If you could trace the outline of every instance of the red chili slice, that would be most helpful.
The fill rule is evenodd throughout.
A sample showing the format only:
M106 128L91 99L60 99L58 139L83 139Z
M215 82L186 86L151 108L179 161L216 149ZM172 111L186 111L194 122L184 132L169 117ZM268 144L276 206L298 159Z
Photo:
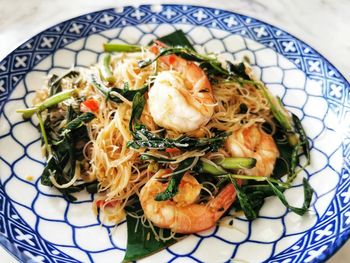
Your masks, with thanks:
M80 104L80 111L84 112L88 111L97 112L99 109L99 105L98 101L92 98L89 99L85 101Z
M181 151L177 148L167 148L166 147L165 152L170 153L177 153Z

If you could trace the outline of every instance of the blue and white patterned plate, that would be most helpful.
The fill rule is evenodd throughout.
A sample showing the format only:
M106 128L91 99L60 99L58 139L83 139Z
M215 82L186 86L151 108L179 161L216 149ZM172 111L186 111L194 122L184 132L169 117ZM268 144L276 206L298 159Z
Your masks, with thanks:
M318 262L326 260L348 239L350 226L350 146L350 86L332 65L308 45L283 31L253 18L222 10L192 6L166 5L154 7L150 6L128 7L116 10L110 9L81 16L54 26L33 37L6 57L0 64L0 170L1 176L0 199L0 242L21 261L48 262L118 262L122 260L126 245L126 223L122 223L115 229L110 225L101 225L100 219L93 214L91 207L92 196L86 193L78 194L79 202L68 204L56 190L41 185L38 180L45 162L40 151L40 135L33 122L24 122L14 110L30 106L35 90L43 85L45 76L51 73L59 73L73 66L87 67L99 60L102 50L102 43L109 41L147 44L151 39L171 32L175 29L183 29L199 51L220 53L223 57L233 60L248 56L256 73L269 87L273 93L280 96L287 107L301 118L311 143L312 164L298 177L293 186L286 194L291 204L300 205L303 200L301 181L302 176L309 177L315 193L310 213L302 217L287 211L276 198L269 198L261 210L259 218L250 223L243 217L234 218L232 228L222 225L201 233L193 235L141 262L264 262Z

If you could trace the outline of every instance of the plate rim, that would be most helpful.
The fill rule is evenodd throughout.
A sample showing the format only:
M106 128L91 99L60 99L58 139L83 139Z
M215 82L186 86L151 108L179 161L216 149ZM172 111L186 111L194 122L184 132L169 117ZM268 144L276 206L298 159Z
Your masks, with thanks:
M217 10L253 19L261 24L280 30L288 36L297 40L297 41L310 48L317 54L317 57L323 60L334 69L338 75L336 78L345 84L345 90L348 90L350 86L350 81L347 80L340 70L321 53L311 45L305 42L301 39L288 31L272 24L261 19L232 10L203 5L183 4L180 3L170 4L163 3L159 4L153 4L142 4L137 6L131 5L120 5L116 8L129 8L135 9L144 8L150 8L151 13L159 14L161 12L153 12L150 7L157 5L164 7L182 7L186 6L190 8L200 9L199 8L214 10ZM15 54L16 51L27 42L47 31L63 23L68 23L91 14L97 14L109 11L115 11L116 7L111 7L109 8L104 8L74 16L65 20L63 19L58 22L51 25L31 36L25 40L20 42L16 47L1 59L0 63L8 59ZM322 255L322 261L328 259L336 253L350 238L350 229L348 228L339 235L336 236L336 238L342 237L335 244L334 246L328 246L326 250L323 251L321 255L315 258L315 260L319 260ZM19 260L27 260L28 258L25 254L17 249L14 243L10 242L7 237L1 234L0 239L0 245L12 256ZM15 85L9 85L11 89L2 101L0 101L0 115L3 111L3 109L8 99L19 83L18 81ZM26 74L32 70L37 65L49 56L59 49L64 47L72 42L70 42L62 46L55 48L55 50L50 51L50 54L42 58L25 70ZM7 201L13 209L17 211L13 206L7 194L4 190L2 181L0 181L0 187L6 197ZM94 34L94 31L80 36L73 40L73 42L89 36ZM289 60L293 65L297 66L293 61L277 50L273 51ZM96 31L96 33L115 28L121 28L122 26L114 27L100 31ZM309 78L308 73L298 67L296 68L300 70ZM344 167L345 156L343 156L342 170ZM199 26L192 22L188 23L194 26ZM138 25L143 23L141 21L132 26ZM167 24L163 22L159 22L155 24ZM338 190L340 184L338 184L335 190ZM7 240L6 241L2 241L2 237ZM207 24L206 27L213 28ZM151 22L147 22L144 24L148 24ZM322 94L323 98L326 94ZM289 248L281 251L281 253ZM332 204L331 202L327 208ZM332 200L336 197L335 195ZM343 146L344 141L342 143Z

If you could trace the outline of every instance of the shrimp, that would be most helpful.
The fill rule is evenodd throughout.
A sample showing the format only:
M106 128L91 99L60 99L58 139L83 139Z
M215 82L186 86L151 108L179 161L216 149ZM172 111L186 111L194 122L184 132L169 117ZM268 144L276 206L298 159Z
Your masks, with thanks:
M184 59L175 55L169 55L158 58L169 69L159 73L155 79L154 84L149 93L149 100L148 100L150 112L154 120L159 126L176 131L181 133L194 131L207 124L213 114L215 102L211 85L204 71L197 65L193 62Z
M229 184L222 189L218 195L206 203L195 203L198 199L201 188L201 186L195 178L188 173L185 174L179 186L179 192L172 200L162 201L157 201L154 199L157 194L164 191L167 187L167 183L163 183L158 180L168 172L161 170L150 179L142 189L140 193L140 199L141 205L145 214L146 218L153 222L153 224L161 228L168 228L177 233L189 234L206 230L214 226L219 219L232 204L236 197L236 192L233 185Z
M255 168L250 169L245 169L244 172L249 175L268 176L272 174L276 160L279 155L279 152L277 147L272 136L266 133L255 125L253 125L247 128L242 128L236 131L231 135L227 138L225 145L228 152L234 157L252 157L257 160Z

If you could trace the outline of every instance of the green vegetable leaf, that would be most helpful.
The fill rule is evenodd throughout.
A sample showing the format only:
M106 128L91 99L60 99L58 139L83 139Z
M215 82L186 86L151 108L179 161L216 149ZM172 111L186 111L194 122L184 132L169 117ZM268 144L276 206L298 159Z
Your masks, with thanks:
M135 261L155 253L175 243L185 236L185 235L176 234L176 238L172 238L166 241L158 240L155 236L153 232L150 227L147 227L138 220L141 220L129 215L129 213L136 214L139 218L142 214L142 211L140 203L137 203L132 206L126 206L127 215L126 219L127 225L127 243L126 252L124 257L123 262L128 262ZM153 226L156 233L160 233L162 231L164 237L169 237L171 233L169 229L164 229L160 230L160 228Z
M51 156L46 165L43 171L40 179L42 184L46 186L53 186L50 179L51 172L55 171L57 169L58 165L56 161L54 156Z
M91 112L85 112L78 116L74 119L72 121L68 122L64 129L64 131L77 129L83 126L84 124L89 122L95 118L95 115Z
M128 142L128 147L136 149L142 148L164 150L167 148L178 148L182 150L195 150L217 151L223 144L228 134L221 132L216 133L213 138L197 138L185 136L175 139L164 138L152 133L143 125L138 125L138 127L134 127L134 131L133 134L134 140Z
M215 57L201 54L190 48L186 46L174 46L170 47L162 48L159 53L154 59L150 59L139 61L138 66L142 68L149 66L159 58L163 56L174 54L187 60L191 61L198 62L200 67L205 71L209 78L216 77L220 76L226 78L235 78L239 77L244 78L249 78L245 72L245 67L243 63L235 64L228 62L227 69L223 68L222 63Z
M229 73L229 74L233 76L236 75L244 79L249 80L250 80L250 78L246 73L246 68L243 62L236 64L234 64L229 61L227 61L227 70Z
M182 30L177 30L172 33L162 37L156 39L170 47L179 46L186 47L193 50L195 49L188 39L185 34Z
M264 182L262 183L264 184L254 184L242 185L241 189L246 195L250 202L250 203L257 215L258 214L261 208L264 203L266 198L270 196L274 196L274 192L269 185ZM235 202L235 206L238 210L242 210L242 209L239 202ZM285 189L286 188L275 185L280 191L284 191Z
M178 192L178 187L184 175L189 169L195 165L196 159L194 158L188 158L180 163L177 169L175 169L171 176L171 178L169 182L165 191L156 195L155 200L157 201L163 201L168 200L175 196Z
M145 228L141 223L137 221L137 219L131 216L127 215L127 245L126 252L124 257L123 262L131 262L137 260L155 253L179 241L175 239L171 239L164 242L160 240L156 240L154 234L150 228ZM170 235L170 231L164 228L164 235ZM155 231L159 232L159 228L154 226Z
M49 114L45 122L44 129L45 131L52 150L52 154L47 163L41 176L41 184L52 187L53 185L49 177L54 176L58 184L64 184L70 181L74 177L77 160L81 160L83 157L82 151L85 144L89 140L86 127L84 124L92 120L95 116L92 112L87 112L79 115L74 110L71 104L66 113L66 117L59 120L51 120ZM75 197L71 194L82 190L91 184L88 183L76 183L68 188L58 189L68 201L74 201ZM56 131L54 127L60 127L59 123L63 121L65 118L68 122L64 127Z
M53 74L48 81L49 91L49 97L50 97L62 91L61 84L60 86L59 76Z
M85 184L85 185L87 192L91 193L92 194L97 193L98 191L98 187L99 183L97 182L91 182L93 183L89 183Z
M290 173L291 166L294 161L292 156L294 147L292 146L284 140L284 131L280 129L277 129L277 130L273 137L280 154L276 161L272 176L274 178L280 178Z
M230 177L230 179L236 190L236 194L239 201L240 205L241 208L248 220L253 220L257 217L257 213L254 209L254 207L251 201L251 200L241 188L238 184L235 178Z
M302 153L306 156L307 161L306 165L310 165L310 146L306 134L298 117L294 114L292 114L292 118L294 126L295 132L295 133L290 134L288 137L289 144L293 146L291 157L290 167L288 179L289 182L292 182L297 174L295 171L297 166L299 163L299 155L302 149Z
M306 178L303 178L304 198L304 202L302 207L300 208L289 205L282 191L275 186L269 179L267 181L274 193L280 200L283 204L285 206L293 212L301 216L305 214L308 210L310 206L311 201L314 190L313 189Z
M187 60L198 62L206 62L208 63L213 62L217 62L216 58L205 55L200 54L195 51L194 50L187 47L180 46L176 46L174 47L170 47L162 48L159 53L154 59L150 60L143 60L138 63L139 67L142 68L146 67L150 65L154 62L160 57L173 54L177 55Z
M311 160L310 153L310 145L308 140L304 129L299 118L294 114L292 114L292 117L294 124L296 132L299 134L300 145L302 146L303 152L307 159L307 164L310 164L310 158Z
M137 92L133 98L132 111L129 123L129 130L132 131L134 130L134 126L135 124L138 128L140 126L139 121L141 117L144 107L146 103L146 100L142 93Z

